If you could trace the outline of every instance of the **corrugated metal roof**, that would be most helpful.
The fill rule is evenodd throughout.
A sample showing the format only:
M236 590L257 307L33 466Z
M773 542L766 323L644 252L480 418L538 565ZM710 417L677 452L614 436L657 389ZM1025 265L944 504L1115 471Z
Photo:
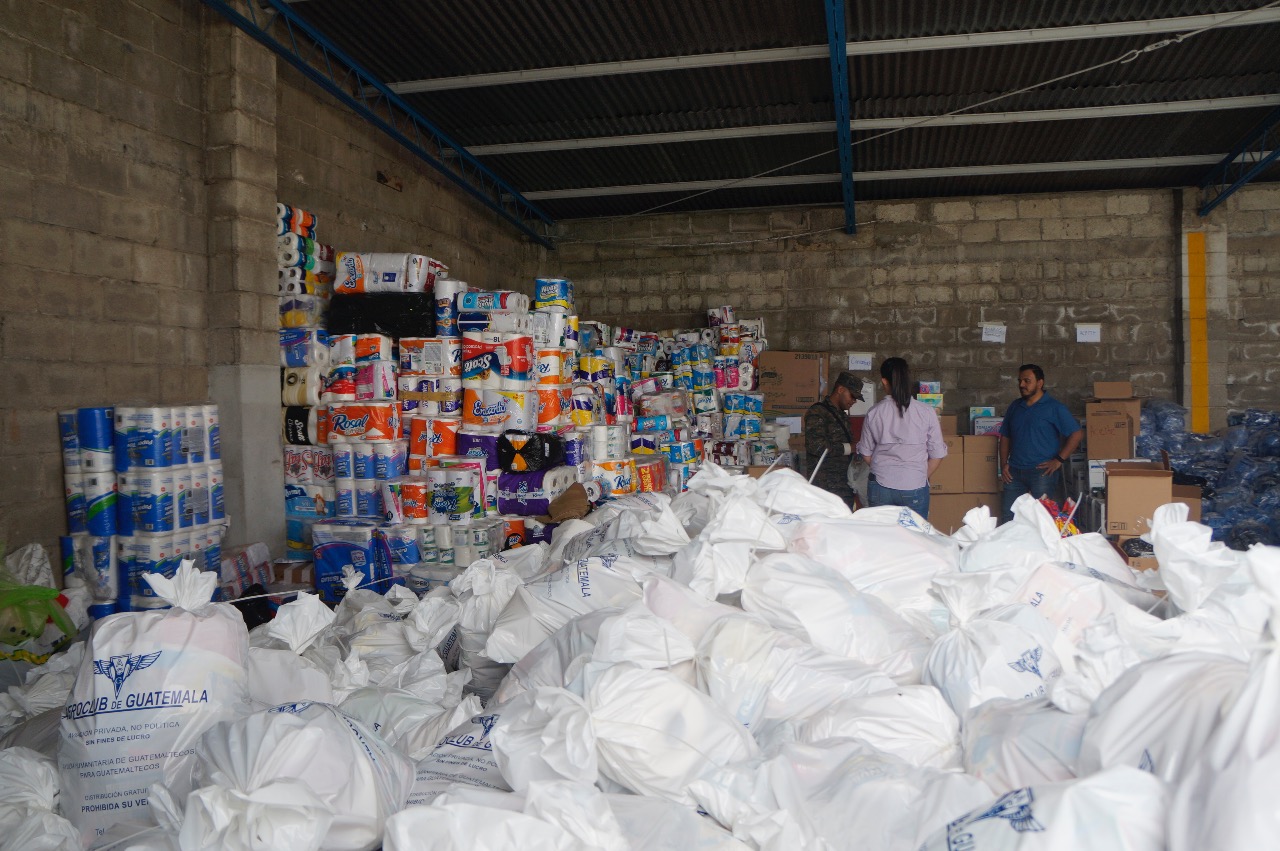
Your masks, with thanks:
M309 0L291 7L387 82L638 59L821 44L826 41L822 5L733 0L623 2L600 0L471 0L440 6L407 0ZM811 60L674 70L429 92L405 96L413 106L465 146L826 121L834 117L828 63ZM1094 120L911 129L855 147L855 169L868 170L1222 153L1266 111L1253 109ZM1159 40L1148 36L850 56L851 111L855 119L939 114L1100 62ZM1280 92L1280 24L1225 28L1146 55L982 107L981 112L1099 106ZM654 145L485 156L485 162L518 189L528 191L746 177L834 147L834 132ZM848 34L852 40L898 39L1234 12L1254 7L1259 0L1063 0L1051 4L984 0L898 0L847 0ZM859 184L858 197L899 197L1038 189L1174 185L1200 177L1196 169L1147 169L1137 175L1107 171L1074 175L985 177ZM838 201L838 186L798 186L721 190L686 203L689 209ZM634 212L680 196L646 194L539 202L552 215L574 217ZM824 155L783 173L825 173L839 170L834 155Z

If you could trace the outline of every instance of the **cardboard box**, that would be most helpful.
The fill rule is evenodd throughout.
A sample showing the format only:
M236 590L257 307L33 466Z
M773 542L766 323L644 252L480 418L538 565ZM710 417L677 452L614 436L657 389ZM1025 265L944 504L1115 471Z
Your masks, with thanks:
M753 478L760 478L764 473L770 469L769 465L749 465L744 469L747 475Z
M969 416L971 424L976 419L981 418L996 417L995 406L971 406L969 409Z
M960 436L944 434L943 439L947 447L948 453L930 479L930 495L945 494L960 494L964 492L964 459L961 440Z
M1003 417L996 417L992 416L975 418L970 420L971 427L970 430L973 435L999 435L1001 426L1003 422Z
M1107 465L1107 533L1128 536L1141 535L1149 531L1149 524L1156 508L1173 501L1172 472L1157 462L1142 462L1114 463Z
M1179 485L1175 484L1172 488L1172 501L1186 504L1188 508L1188 521L1200 522L1202 515L1202 490L1199 486L1191 485Z
M1134 442L1133 421L1127 414L1120 411L1103 409L1090 411L1086 415L1087 455L1088 459L1125 459L1132 458L1134 454Z
M941 431L944 436L957 434L957 416L944 414L939 413L938 417L940 423Z
M1134 398L1129 399L1087 400L1085 405L1086 413L1086 421L1089 414L1095 412L1115 412L1122 413L1130 418L1135 436L1141 434L1141 409L1142 399Z
M1150 554L1143 556L1130 556L1125 553L1122 547L1126 541L1131 540L1136 536L1120 536L1113 544L1114 547L1121 556L1132 569L1141 571L1158 569L1158 562L1154 555Z
M970 494L995 494L1000 492L1001 488L998 471L998 437L986 435L979 436L967 435L962 437L964 465L964 492Z
M1088 467L1088 487L1090 491L1104 491L1106 487L1106 466L1111 463L1117 463L1119 459L1091 459L1087 461Z
M1133 384L1129 381L1094 382L1094 396L1099 399L1128 399L1134 397Z
M942 534L952 534L963 526L965 512L985 504L993 516L998 518L1000 509L1000 496L993 494L931 494L928 521Z
M767 350L759 355L759 390L765 395L764 416L776 416L803 415L810 406L822 400L827 391L828 354L821 352L794 352Z
M874 382L869 378L863 376L861 395L863 400L855 402L848 412L850 416L860 416L864 417L877 402L879 397L880 382Z

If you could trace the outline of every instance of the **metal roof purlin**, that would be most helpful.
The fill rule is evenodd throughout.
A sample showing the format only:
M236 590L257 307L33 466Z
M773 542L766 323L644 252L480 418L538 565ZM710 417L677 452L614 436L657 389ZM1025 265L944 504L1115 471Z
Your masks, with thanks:
M1280 106L1280 94L1229 97L1083 107L945 115L920 126L926 127L955 126L1109 118L1175 113L1245 109ZM640 146L772 136L826 133L832 126L827 122L798 122L787 124L763 125L616 136L608 136L471 146L469 152L478 157L615 147ZM850 119L852 132L892 129L914 125L927 116Z
M858 172L857 177L860 182L895 180L938 179L959 177L1038 173L1053 173L1207 166L1217 163L1223 159L1219 154L1117 159L954 166ZM724 186L723 180L703 180L658 184L643 184L529 192L528 196L537 200L549 200L672 192L691 192ZM823 173L745 178L736 182L735 188L748 188L839 183L841 175L834 173ZM1275 156L1280 150L1266 154Z
M410 107L402 99L333 44L328 38L296 15L283 0L266 0L263 7L255 0L202 0L205 4L292 65L298 71L539 244L554 249L550 239L534 227L535 220L548 227L554 224L551 218ZM283 25L282 37L275 36L271 29ZM447 163L443 154L448 149L454 153Z
M1280 108L1271 113L1246 135L1238 145L1209 171L1198 185L1203 190L1202 204L1198 211L1199 216L1204 217L1240 188L1261 174L1280 157Z
M1269 8L1250 13L1231 12L1148 20L968 33L949 35L846 42L847 56L943 50L1186 32L1210 26L1238 27L1280 22L1280 9ZM802 46L675 56L527 69L405 81L390 84L389 89L400 94L408 94L514 84L735 65L823 59L830 55L827 45Z
M855 205L853 178L853 154L850 121L850 96L847 52L842 48L846 41L845 0L823 0L829 39L830 67L832 79L835 126L839 156L842 198L845 216L844 232L851 235L856 232Z

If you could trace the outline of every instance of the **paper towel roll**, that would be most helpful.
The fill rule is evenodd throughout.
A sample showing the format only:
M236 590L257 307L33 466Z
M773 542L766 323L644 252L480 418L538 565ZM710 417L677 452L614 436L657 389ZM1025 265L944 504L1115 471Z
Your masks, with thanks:
M77 432L80 450L80 470L86 473L115 472L115 425L113 408L109 407L78 408L77 417Z
M324 386L325 376L320 367L282 368L282 404L286 406L306 406L313 407L320 404L320 396Z
M82 478L86 509L86 528L91 535L100 536L114 535L117 531L116 518L117 484L114 470L105 472L86 472Z
M355 352L356 334L334 334L329 336L330 364L335 366L342 364L355 365Z
M539 396L534 390L519 390L513 391L503 390L498 392L502 397L507 416L503 428L525 431L534 431L539 421Z

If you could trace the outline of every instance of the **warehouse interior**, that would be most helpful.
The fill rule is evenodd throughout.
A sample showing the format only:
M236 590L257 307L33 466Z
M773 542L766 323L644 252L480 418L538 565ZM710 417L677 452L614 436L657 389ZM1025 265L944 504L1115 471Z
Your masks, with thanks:
M704 329L715 310L758 322L769 351L822 354L822 394L845 364L881 396L878 368L900 356L968 438L970 416L1000 416L1017 397L1020 366L1041 364L1047 390L1083 424L1102 383L1130 382L1118 395L1186 412L1178 444L1135 443L1136 415L1122 458L1154 458L1179 488L1177 459L1213 439L1215 477L1244 469L1223 442L1280 427L1280 308L1280 2L1254 0L1074 0L1046 3L826 0L806 3L543 0L472 0L442 5L399 0L8 0L0 5L0 293L0 540L9 554L37 543L53 561L71 532L59 412L116 405L217 406L227 529L222 551L262 544L273 560L290 552L281 428L281 206L314 216L313 238L338 252L407 253L433 258L473 290L517 293L536 304L535 280L568 280L575 314L609 329ZM1280 512L1280 439L1251 454L1252 512ZM791 418L793 441L813 397L775 414ZM758 833L745 848L832 847L764 843ZM1201 518L1201 491L1183 500ZM720 822L742 841L751 830Z

